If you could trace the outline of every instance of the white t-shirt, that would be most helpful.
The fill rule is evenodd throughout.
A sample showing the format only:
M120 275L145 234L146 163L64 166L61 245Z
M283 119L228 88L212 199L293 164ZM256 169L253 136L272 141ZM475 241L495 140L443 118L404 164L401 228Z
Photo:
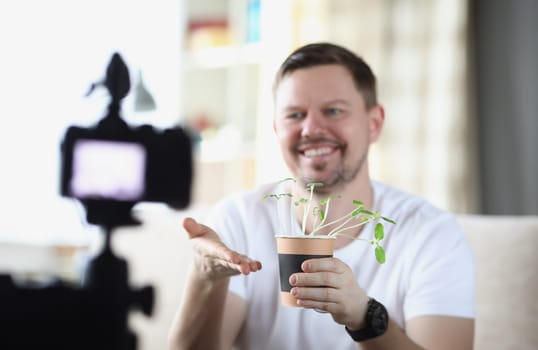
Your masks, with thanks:
M386 252L386 262L380 266L375 259L372 245L355 239L343 248L335 250L334 255L352 268L359 284L367 293L385 305L391 318L403 329L406 320L423 315L441 315L474 318L474 273L472 253L463 233L453 216L434 207L422 199L377 182L373 182L374 196L374 210L396 221L397 225L385 224L385 237L382 244ZM217 205L206 223L216 231L226 245L235 250L261 262L263 269L247 276L235 276L231 278L229 290L245 299L249 304L246 322L238 340L238 347L242 349L357 349L357 345L346 332L343 325L337 324L329 314L318 313L314 310L282 306L280 302L280 289L275 235L282 234L282 228L277 219L277 206L282 208L284 199L262 201L264 194L283 193L283 186L271 184L224 199ZM280 219L287 230L293 224L298 231L299 222L291 219L289 210L281 210ZM373 224L367 224L361 234L362 238L373 237Z

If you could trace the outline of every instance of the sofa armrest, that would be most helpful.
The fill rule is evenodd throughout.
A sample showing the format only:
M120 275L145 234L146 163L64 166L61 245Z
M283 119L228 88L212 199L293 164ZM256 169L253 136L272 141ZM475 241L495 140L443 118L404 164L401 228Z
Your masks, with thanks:
M475 259L476 283L476 304L475 349L538 349L538 275L538 216L507 216L461 215L458 219L466 234L471 246Z

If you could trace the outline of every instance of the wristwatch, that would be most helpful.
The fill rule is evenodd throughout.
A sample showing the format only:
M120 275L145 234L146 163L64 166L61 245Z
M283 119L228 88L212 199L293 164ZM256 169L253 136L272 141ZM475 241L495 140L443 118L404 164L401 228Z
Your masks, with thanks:
M370 298L368 302L366 316L366 327L358 330L349 330L346 325L345 329L355 342L359 342L367 340L384 334L388 327L388 321L389 319L387 311L383 304L380 303L373 298Z

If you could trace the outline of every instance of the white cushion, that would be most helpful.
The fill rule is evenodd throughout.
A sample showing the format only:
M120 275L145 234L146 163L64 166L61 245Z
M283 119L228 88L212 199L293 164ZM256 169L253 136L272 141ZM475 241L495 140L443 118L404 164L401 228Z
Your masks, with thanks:
M475 349L538 349L538 216L527 217L507 216L463 215L457 217L467 235L475 256L477 284L476 291Z

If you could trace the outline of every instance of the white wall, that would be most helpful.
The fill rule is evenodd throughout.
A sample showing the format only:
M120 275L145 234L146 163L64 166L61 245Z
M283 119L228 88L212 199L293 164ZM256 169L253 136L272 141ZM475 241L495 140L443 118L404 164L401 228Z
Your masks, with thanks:
M59 145L67 125L91 125L102 117L108 100L104 90L98 90L89 98L83 97L92 83L104 77L106 67L113 52L119 52L131 70L132 87L136 83L139 68L143 71L145 84L156 99L157 112L135 115L132 110L132 101L129 95L124 102L124 118L133 123L149 123L159 126L170 126L179 116L179 74L178 64L181 41L179 33L182 19L179 1L117 0L73 1L65 0L9 0L0 2L0 116L2 123L0 127L0 204L2 212L0 223L0 237L17 237L49 240L57 235L66 240L73 238L72 232L81 227L79 220L81 216L73 203L58 196L59 169Z
M96 90L90 98L83 97L92 83L104 77L106 67L113 52L119 52L131 70L132 89L138 77L138 69L142 69L146 86L156 100L157 111L135 114L132 109L132 99L129 95L124 102L124 118L132 124L149 123L159 127L168 127L179 119L179 61L181 44L180 27L183 20L181 1L129 0L1 0L0 5L0 247L1 252L16 252L0 256L0 272L17 272L29 264L43 264L46 249L38 248L40 244L82 243L100 241L97 229L83 225L84 213L73 201L59 197L59 145L68 125L92 125L104 115L108 99L104 90ZM153 285L158 289L155 310L151 319L134 312L133 321L139 340L139 349L161 349L165 347L166 333L179 295L189 251L184 238L179 232L179 214L174 212L157 212L160 225L150 221L134 232L117 234L115 241L119 254L129 260L132 286ZM14 241L30 243L24 252L6 248ZM166 277L178 282L165 289L160 289L160 281ZM167 252L158 245L163 236L172 242ZM174 307L162 309L163 302Z

